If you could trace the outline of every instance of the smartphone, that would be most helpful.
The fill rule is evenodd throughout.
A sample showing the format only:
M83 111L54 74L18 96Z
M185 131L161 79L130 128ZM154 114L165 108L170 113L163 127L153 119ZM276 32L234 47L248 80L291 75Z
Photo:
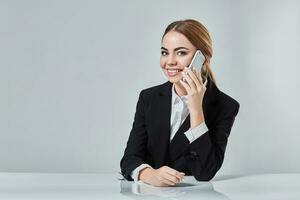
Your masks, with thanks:
M201 51L199 50L197 50L194 55L192 60L189 66L187 67L189 68L197 70L201 70L202 67L204 63L205 59L205 58Z
M200 50L197 50L194 55L192 60L189 66L188 67L188 68L192 69L196 69L194 70L201 72L202 67L205 61L205 57L204 56ZM207 78L202 76L203 83L204 82L205 82L206 79Z

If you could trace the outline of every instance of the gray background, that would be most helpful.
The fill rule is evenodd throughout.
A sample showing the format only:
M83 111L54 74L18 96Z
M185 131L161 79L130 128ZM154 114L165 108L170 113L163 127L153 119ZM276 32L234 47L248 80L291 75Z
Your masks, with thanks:
M8 1L0 0L0 172L118 172L120 160L131 128L137 100L140 90L167 81L159 67L160 39L167 24L177 19L195 18L207 26L213 38L214 54L212 61L212 68L216 76L219 88L240 102L241 108L231 133L223 166L218 174L258 173L300 172L300 161L298 153L300 149L299 112L299 83L300 23L300 4L296 1L211 1L138 1L69 1L65 0L47 1Z

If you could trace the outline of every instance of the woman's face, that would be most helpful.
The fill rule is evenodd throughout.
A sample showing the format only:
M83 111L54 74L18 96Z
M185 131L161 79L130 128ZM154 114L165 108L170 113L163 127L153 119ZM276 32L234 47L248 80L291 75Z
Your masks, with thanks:
M162 41L161 54L160 61L160 65L164 72L170 82L175 83L180 81L182 77L181 71L190 64L191 61L195 52L196 52L196 47L192 45L188 39L182 34L175 31L169 31L164 37Z

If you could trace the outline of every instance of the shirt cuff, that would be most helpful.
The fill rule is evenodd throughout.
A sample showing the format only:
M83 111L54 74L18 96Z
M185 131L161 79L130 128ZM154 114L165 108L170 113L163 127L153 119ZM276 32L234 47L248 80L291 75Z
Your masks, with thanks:
M201 136L202 135L208 131L208 129L205 123L206 122L203 122L197 126L193 128L191 128L187 131L184 133L189 141L191 143Z
M148 168L146 167L152 168L150 165L146 164L141 164L141 165L134 169L131 174L132 179L136 182L140 181L138 180L139 174L139 172L143 169Z

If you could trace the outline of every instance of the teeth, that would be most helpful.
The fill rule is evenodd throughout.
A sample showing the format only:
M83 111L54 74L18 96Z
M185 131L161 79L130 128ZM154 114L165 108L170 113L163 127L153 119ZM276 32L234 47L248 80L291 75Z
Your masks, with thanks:
M174 70L168 69L168 71L172 73L179 72L179 70Z

